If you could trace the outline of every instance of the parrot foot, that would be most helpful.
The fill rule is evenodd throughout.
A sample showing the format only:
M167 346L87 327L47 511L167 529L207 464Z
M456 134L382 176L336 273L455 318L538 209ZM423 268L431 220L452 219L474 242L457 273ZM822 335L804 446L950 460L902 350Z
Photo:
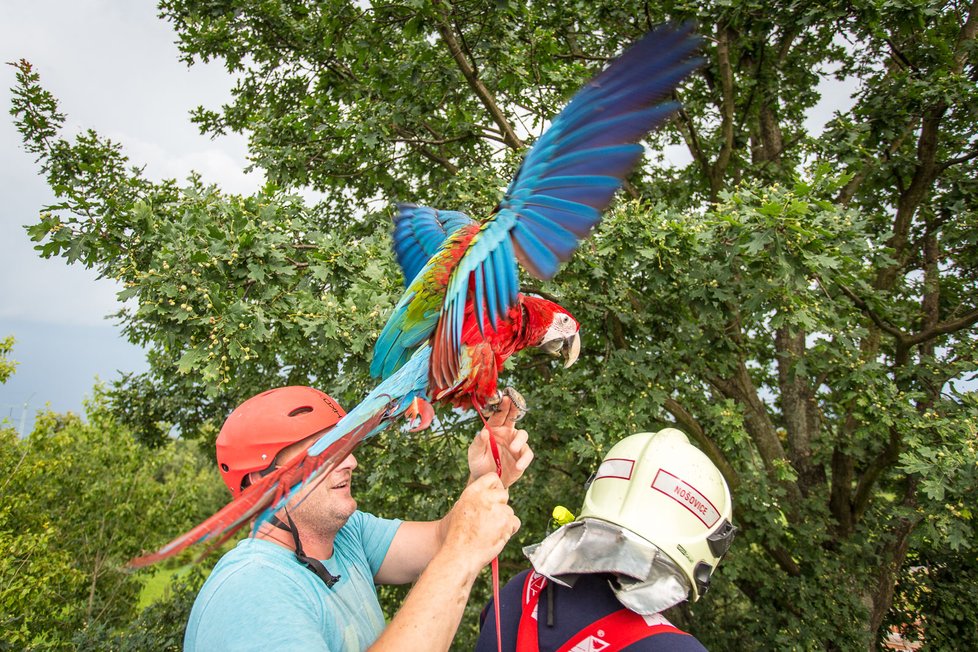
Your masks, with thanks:
M482 410L483 415L487 417L492 414L499 411L499 407L503 398L507 396L511 399L512 403L517 409L517 414L514 421L518 421L523 418L528 410L526 401L522 395L512 387L506 387L501 390L497 390L496 394L488 399Z
M418 423L409 428L409 432L416 432L427 429L433 421L434 415L434 410L430 403L426 400L416 396L405 411L405 416L408 420L408 424L413 424L417 418Z

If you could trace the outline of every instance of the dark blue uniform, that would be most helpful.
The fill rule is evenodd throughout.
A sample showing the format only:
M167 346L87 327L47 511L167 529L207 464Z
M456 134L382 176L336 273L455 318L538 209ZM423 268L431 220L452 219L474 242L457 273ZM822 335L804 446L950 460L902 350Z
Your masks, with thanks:
M607 575L582 575L572 589L550 582L539 596L538 611L538 639L540 652L554 652L588 625L623 608L608 584ZM502 651L509 652L516 650L517 634L523 607L523 588L529 570L518 574L500 590L500 616L502 632ZM705 648L692 636L684 633L670 632L653 634L620 649L624 652L706 652ZM495 652L497 648L494 606L491 600L482 615L481 632L475 650L479 652ZM548 617L552 613L552 625L548 625ZM615 652L609 646L605 652Z

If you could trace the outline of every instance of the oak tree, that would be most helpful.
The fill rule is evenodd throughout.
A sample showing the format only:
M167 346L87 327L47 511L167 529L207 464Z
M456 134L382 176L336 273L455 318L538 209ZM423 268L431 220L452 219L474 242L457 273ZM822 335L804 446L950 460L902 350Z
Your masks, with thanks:
M684 107L666 130L650 139L648 161L630 180L618 204L553 283L524 289L559 296L584 325L584 354L574 369L557 372L547 358L529 358L505 374L528 397L537 461L513 496L527 543L545 533L552 504L576 495L603 451L625 434L674 424L685 430L722 469L734 490L736 519L743 529L705 599L673 615L708 645L722 649L872 649L883 639L896 587L948 576L910 571L934 550L971 555L978 474L978 400L966 384L976 373L978 186L978 2L858 0L817 4L785 0L521 3L435 0L379 3L230 0L163 0L160 15L174 25L185 61L220 60L238 82L226 105L197 109L192 118L205 134L246 133L253 162L269 179L262 191L243 198L191 180L149 181L117 145L91 131L67 139L60 108L27 62L20 62L12 112L26 143L59 199L29 227L41 253L90 266L124 284L119 316L131 340L149 349L150 372L126 380L115 390L116 405L142 408L127 423L148 442L158 442L173 423L188 437L220 421L238 401L271 385L317 384L351 407L371 385L367 370L371 345L401 289L387 234L393 201L409 200L486 215L524 152L571 93L609 58L661 20L697 20L707 63L677 94ZM360 471L363 505L385 515L418 518L438 514L461 483L461 442L476 430L471 414L447 413L432 434L391 433L368 445ZM833 78L859 82L852 104L819 130L806 121ZM326 199L312 206L294 193L304 186L324 192ZM514 544L503 561L511 572L524 565ZM940 609L938 601L920 599L912 607Z

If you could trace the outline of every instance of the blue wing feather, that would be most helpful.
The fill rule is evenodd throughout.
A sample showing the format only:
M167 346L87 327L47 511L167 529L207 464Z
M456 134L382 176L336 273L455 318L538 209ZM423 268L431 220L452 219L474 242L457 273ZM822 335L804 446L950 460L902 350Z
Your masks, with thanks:
M523 217L520 222L520 227L526 227L543 242L547 242L547 248L554 253L559 260L563 261L568 259L577 247L578 240L574 233L566 229L559 224L536 213L528 210L523 212Z
M395 254L404 274L404 283L407 288L417 275L448 237L460 228L475 222L469 216L457 211L444 211L422 206L404 203L397 206L398 211L394 218L395 225L393 234Z
M624 140L631 134L638 134L638 138L645 134L644 128L648 123L666 118L672 113L679 108L679 104L671 101L632 113L599 121L589 127L570 134L561 141L560 145L562 150L573 148L584 150L591 150L611 146Z
M474 274L474 278L475 284L474 293L475 311L477 324L480 332L484 334L485 312L485 298L484 277L482 269L477 269ZM494 317L491 324L495 327L496 323Z
M511 302L511 289L515 272L515 257L506 255L505 247L501 246L491 251L490 269L496 291L493 297L497 311L501 315L505 315ZM508 238L502 242L505 246L509 242Z
M563 176L582 176L586 177L599 171L605 176L611 176L621 179L628 174L644 150L640 144L624 144L586 150L573 150L567 153L563 153L549 162L548 173L559 174ZM595 166L595 158L600 158L600 167Z
M538 238L535 234L527 225L525 221L519 221L513 233L513 238L517 246L517 256L524 261L524 265L531 274L540 278L551 278L556 272L560 262L553 249Z
M518 215L518 223L528 228L513 229L512 234L520 261L531 273L549 280L556 272L560 261L566 260L574 249L568 250L565 232L584 238L597 222L618 188L640 159L643 149L638 142L650 131L663 123L679 107L678 103L666 101L678 83L702 62L692 57L701 42L688 25L681 28L662 27L648 34L581 89L529 152L500 205L500 212L508 210ZM526 210L532 210L562 228L547 232L530 223ZM549 180L556 176L563 177L558 185L549 184ZM593 182L594 177L604 177L600 183ZM577 187L573 189L573 178L578 179Z
M498 327L500 315L497 301L492 300L492 298L486 291L485 298L486 305L489 312L490 323L494 329ZM488 288L491 284L491 277L486 274L492 272L485 264L476 274L483 279L484 287Z
M531 212L545 217L561 225L582 239L588 236L593 225L596 221L590 213L585 213L578 210L569 210L565 208L566 200L557 198L547 197L541 195L525 203L522 212L526 213Z
M508 276L507 280L508 298L506 305L507 310L516 302L519 292L519 279L516 264L509 264L503 268ZM503 241L502 246L498 251L499 260L512 261L516 260L515 256L514 247L511 239L507 239Z

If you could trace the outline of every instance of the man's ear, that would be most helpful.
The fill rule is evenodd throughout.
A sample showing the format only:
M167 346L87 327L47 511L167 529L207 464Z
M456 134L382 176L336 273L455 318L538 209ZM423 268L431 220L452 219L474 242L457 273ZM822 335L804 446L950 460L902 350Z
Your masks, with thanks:
M250 486L261 478L261 472L253 471L244 476L242 484L242 490Z

